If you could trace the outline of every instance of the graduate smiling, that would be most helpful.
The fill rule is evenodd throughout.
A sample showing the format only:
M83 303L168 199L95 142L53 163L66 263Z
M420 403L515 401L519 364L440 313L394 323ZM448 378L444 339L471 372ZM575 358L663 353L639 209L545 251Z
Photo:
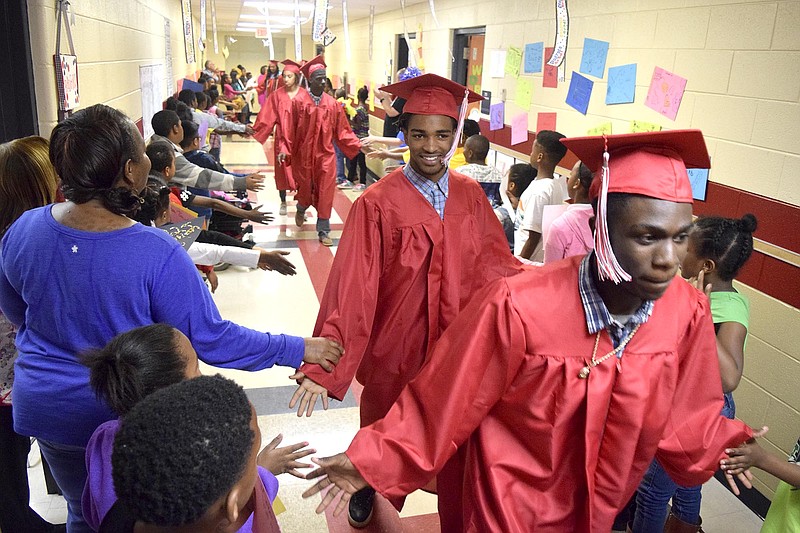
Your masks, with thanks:
M466 457L462 472L438 479L439 511L443 524L455 524L446 531L561 532L567 531L608 532L619 509L628 502L654 455L678 484L701 485L713 475L726 447L749 440L754 434L745 424L719 416L723 401L713 325L707 297L675 275L686 252L692 197L686 169L711 166L701 133L689 130L562 140L598 177L591 195L597 202L596 252L556 262L523 274L494 282L473 298L434 346L426 362L383 419L359 431L346 453L315 461L321 467L306 477L322 479L303 496L309 496L332 485L317 511L337 500L340 512L353 493L369 484L385 497L396 498L422 487L457 451Z

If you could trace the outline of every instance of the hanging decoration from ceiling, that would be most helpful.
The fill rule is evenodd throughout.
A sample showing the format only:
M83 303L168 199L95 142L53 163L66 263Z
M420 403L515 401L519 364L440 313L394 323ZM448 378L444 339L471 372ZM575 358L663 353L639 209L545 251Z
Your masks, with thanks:
M440 28L440 25L435 12L435 0L429 0L429 8L436 28Z
M345 43L346 54L346 58L349 62L351 59L351 45L349 35L349 27L347 7L347 0L342 0L342 7L343 27Z
M417 51L411 42L407 29L405 10L405 0L401 0L401 11L403 22L403 33L406 44L410 52L408 58L409 66L417 67L418 62Z
M314 42L321 43L323 40L323 35L327 27L327 15L329 3L329 0L316 0L314 12L312 32L312 38Z
M182 17L184 40L186 63L191 64L196 63L195 55L195 51L193 31L191 0L182 0Z
M558 67L558 77L559 81L565 81L566 64L565 59L567 48L569 29L569 15L567 5L567 0L556 0L556 37L552 55L548 60L547 64L554 67Z
M206 0L200 0L200 38L204 41L204 45L207 40L207 4Z
M369 46L368 53L370 62L373 57L373 48L374 28L375 6L371 4L369 14Z
M263 13L265 17L267 36L269 51L269 57L270 61L275 60L275 55L271 27L268 5L268 2L265 1L263 5Z
M216 11L216 7L215 0L211 0L211 8L212 28L212 32L214 51L215 55L219 53L218 41L217 30Z
M301 26L300 11L299 0L295 0L294 9L294 29L295 51L295 57L298 62L302 60L302 49Z

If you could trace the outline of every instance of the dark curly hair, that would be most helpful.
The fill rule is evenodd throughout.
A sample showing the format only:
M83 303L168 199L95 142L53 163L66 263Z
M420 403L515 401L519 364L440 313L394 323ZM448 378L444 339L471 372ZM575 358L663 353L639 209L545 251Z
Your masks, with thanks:
M550 130L540 130L536 136L536 141L547 155L549 160L558 164L567 152L567 146L560 142L565 136L558 132Z
M162 174L165 169L171 165L175 158L175 149L171 142L164 141L153 141L146 147L146 152L151 161L151 170Z
M735 278L739 271L749 258L753 249L753 240L752 235L757 227L757 221L755 216L751 214L746 214L740 219L734 219L718 217L701 217L695 222L690 238L695 246L696 255L700 258L714 260L716 266L715 270L722 281L729 281Z
M169 208L170 202L170 189L153 178L149 178L147 186L140 196L143 200L140 210L137 213L134 218L138 222L147 226L151 226L157 217Z
M115 439L112 454L112 468L115 491L122 505L128 509L135 519L158 526L179 526L197 522L213 503L228 493L245 472L256 435L250 427L251 407L242 387L220 375L199 377L172 385L154 392L135 405L124 418Z
M99 198L106 208L119 215L133 216L139 208L139 197L128 188L118 186L123 177L126 163L130 160L140 163L142 156L139 147L143 142L132 121L120 111L102 104L98 104L79 111L56 126L51 134L49 156L56 172L62 181L62 188L66 198L78 204L82 204Z
M186 371L186 362L179 352L177 341L177 330L168 324L154 324L134 329L116 336L103 348L89 351L83 354L82 363L90 369L90 383L98 398L103 398L118 415L123 416L135 405L145 397L155 391L167 386L184 380Z

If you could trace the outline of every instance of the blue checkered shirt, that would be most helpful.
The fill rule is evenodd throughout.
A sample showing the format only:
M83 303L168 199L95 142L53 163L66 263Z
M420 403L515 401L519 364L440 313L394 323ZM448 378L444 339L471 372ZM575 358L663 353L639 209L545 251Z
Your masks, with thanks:
M581 262L578 277L579 291L584 310L589 333L594 334L603 329L607 329L615 348L637 325L646 323L654 309L654 300L645 300L642 304L625 324L621 324L611 315L597 290L592 273L591 262L595 257L594 252L586 256ZM624 349L617 354L618 359L622 357Z
M403 169L404 174L411 183L433 207L442 219L444 218L445 203L449 194L449 169L447 169L442 177L436 183L420 175L412 168L410 164L406 164Z

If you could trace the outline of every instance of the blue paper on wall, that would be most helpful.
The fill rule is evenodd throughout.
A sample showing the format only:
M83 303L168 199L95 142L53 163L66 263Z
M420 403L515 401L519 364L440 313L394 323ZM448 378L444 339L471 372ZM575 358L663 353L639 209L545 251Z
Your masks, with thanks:
M603 78L609 46L609 42L585 38L581 63L579 72L600 78Z
M709 169L696 169L687 169L688 174L692 190L693 198L696 200L705 201L709 174Z
M616 104L629 103L634 102L637 64L630 64L608 68L608 81L606 99L606 105Z
M540 42L536 43L525 44L523 72L529 74L542 72L543 57L544 49L544 42Z
M593 87L593 81L573 71L567 96L566 103L583 114L586 115Z

